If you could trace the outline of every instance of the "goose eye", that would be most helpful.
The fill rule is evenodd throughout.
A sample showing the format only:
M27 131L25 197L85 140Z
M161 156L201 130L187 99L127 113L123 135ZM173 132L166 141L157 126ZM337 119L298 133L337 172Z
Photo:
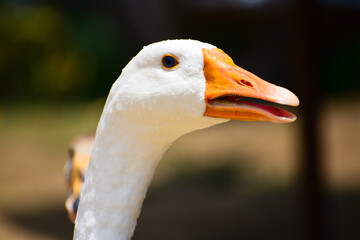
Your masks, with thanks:
M174 56L170 54L166 54L168 55L163 56L162 60L162 64L163 68L168 69L166 70L174 69L179 63L178 59Z

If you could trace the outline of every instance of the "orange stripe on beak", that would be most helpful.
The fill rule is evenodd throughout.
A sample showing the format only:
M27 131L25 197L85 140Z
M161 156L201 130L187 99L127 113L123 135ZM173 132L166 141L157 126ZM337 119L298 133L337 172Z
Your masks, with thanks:
M204 61L204 73L206 80L206 88L205 92L206 110L204 114L206 116L251 121L268 121L282 123L291 122L296 120L296 116L284 110L278 108L250 102L242 100L244 97L265 100L271 102L295 106L299 104L298 98L290 91L286 89L267 82L261 79L255 75L235 65L232 59L220 49L203 49Z

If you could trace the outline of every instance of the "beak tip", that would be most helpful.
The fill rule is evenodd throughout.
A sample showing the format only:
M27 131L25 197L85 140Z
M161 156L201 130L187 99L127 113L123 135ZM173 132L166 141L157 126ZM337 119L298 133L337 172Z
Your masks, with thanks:
M281 87L277 89L277 96L279 96L278 103L286 105L294 106L298 106L300 103L298 98L294 93L287 89Z
M290 106L299 106L300 102L298 98L295 94L293 94L293 98L292 99L289 103Z
M293 106L299 106L300 102L298 98L295 94L293 94L294 96L292 104L289 105Z

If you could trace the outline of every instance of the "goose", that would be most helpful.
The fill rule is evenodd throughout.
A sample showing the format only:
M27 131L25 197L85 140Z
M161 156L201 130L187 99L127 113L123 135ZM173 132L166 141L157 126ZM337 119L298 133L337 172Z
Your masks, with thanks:
M75 220L80 198L80 193L89 161L92 148L94 143L95 135L94 133L85 133L87 134L82 134L75 138L70 144L68 151L68 159L65 164L64 170L65 182L67 188L68 194L65 203L65 207L69 217L70 221L74 222Z
M128 240L132 237L145 195L154 175L156 169L164 153L173 142L181 136L195 130L209 127L232 119L250 121L268 121L278 123L287 123L295 121L295 115L279 108L252 102L254 98L285 105L297 106L299 101L295 94L284 88L276 86L237 66L227 54L213 45L194 40L167 40L147 45L129 62L111 88L97 127L95 140L81 193L80 202L75 224L74 239L79 240L117 239Z

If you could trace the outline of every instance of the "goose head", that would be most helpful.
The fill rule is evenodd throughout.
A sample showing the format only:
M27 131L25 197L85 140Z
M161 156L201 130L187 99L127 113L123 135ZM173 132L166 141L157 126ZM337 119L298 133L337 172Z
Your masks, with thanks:
M233 60L221 50L212 45L192 40L169 40L152 44L143 48L138 55L134 57L124 69L112 88L108 99L110 111L115 111L124 118L131 121L158 127L160 126L175 125L177 129L184 128L185 132L190 130L204 127L231 119L251 121L267 121L281 123L291 122L296 119L295 115L275 107L252 102L252 99L259 99L275 103L295 106L299 104L298 98L290 91L267 82L234 64Z

